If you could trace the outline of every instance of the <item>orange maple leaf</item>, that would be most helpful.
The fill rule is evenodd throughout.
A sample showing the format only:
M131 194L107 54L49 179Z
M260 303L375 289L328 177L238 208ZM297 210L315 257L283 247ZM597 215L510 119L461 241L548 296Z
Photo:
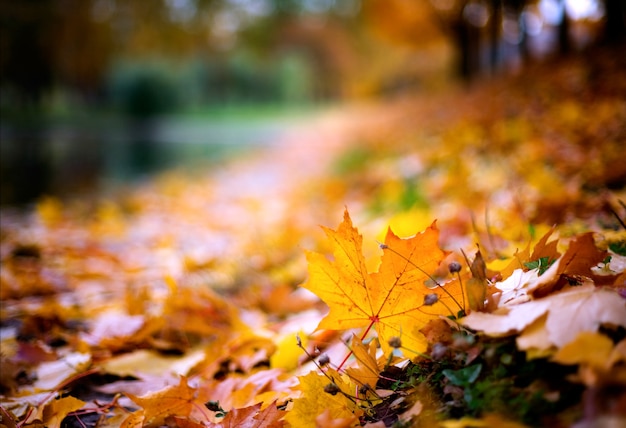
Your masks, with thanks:
M454 281L442 286L434 283L429 274L435 271L446 255L438 246L439 231L434 223L424 231L410 238L404 239L398 237L389 229L382 247L383 253L378 272L368 273L362 250L362 237L354 227L346 209L343 221L337 230L324 228L333 248L334 261L321 254L312 252L307 253L309 268L309 281L302 286L318 295L331 309L317 328L335 330L365 327L364 338L374 325L386 354L390 349L389 338L400 337L404 348L416 352L424 352L428 343L420 332L413 335L430 320L441 315L454 315L463 308L464 295L460 284Z
M230 410L226 415L223 420L218 423L209 423L208 428L278 428L285 425L285 421L279 420L284 416L285 412L278 409L274 403L262 410L262 404L259 403L254 405L243 408L235 409Z
M385 362L376 358L376 342L372 341L368 344L363 344L361 340L355 336L352 341L351 345L351 349L358 363L358 367L351 367L346 370L347 375L358 384L362 386L367 385L373 388L375 387L379 378L379 374L383 369Z
M125 393L129 398L143 409L144 416L143 425L158 426L164 423L165 419L169 417L189 417L194 410L200 409L200 413L204 416L204 402L208 401L200 398L198 390L189 386L186 377L181 376L179 385L169 386L161 390L139 397L129 393Z

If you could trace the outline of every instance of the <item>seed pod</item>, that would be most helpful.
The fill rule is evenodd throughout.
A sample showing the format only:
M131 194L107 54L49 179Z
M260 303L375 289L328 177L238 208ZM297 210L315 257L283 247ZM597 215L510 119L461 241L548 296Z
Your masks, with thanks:
M365 395L366 393L372 389L370 385L366 383L359 388L359 392L361 395Z
M439 298L437 294L435 293L431 293L424 296L424 303L422 303L426 306L430 306L438 302Z
M319 356L318 361L318 362L320 366L324 366L330 363L330 359L327 354L323 354Z
M335 395L340 392L340 388L334 383L328 383L324 388L324 392L334 396Z
M208 410L215 412L223 411L219 403L219 401L210 401L205 404Z
M449 271L449 272L453 274L461 271L462 267L461 264L455 261L453 261L448 265Z
M393 348L400 348L402 345L400 337L394 336L395 337L391 337L388 341L389 346L390 346Z

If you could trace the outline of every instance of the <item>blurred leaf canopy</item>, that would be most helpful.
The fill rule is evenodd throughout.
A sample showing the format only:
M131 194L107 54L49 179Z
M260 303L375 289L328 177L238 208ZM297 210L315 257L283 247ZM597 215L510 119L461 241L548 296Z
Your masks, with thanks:
M201 62L210 76L208 85L217 88L229 87L228 76L235 75L237 94L222 93L213 96L219 103L251 92L254 99L281 98L328 100L357 95L372 95L414 87L424 75L440 75L446 66L466 79L485 70L493 72L508 62L524 61L531 55L544 55L550 28L557 40L557 50L571 50L572 37L578 35L580 47L595 39L624 41L626 6L622 0L416 0L23 0L0 0L1 47L0 66L2 95L14 95L19 102L38 102L54 88L70 88L81 98L92 101L108 89L112 70L119 64L164 58L176 65ZM282 73L302 79L277 89L275 80L284 81ZM263 83L249 86L257 78Z

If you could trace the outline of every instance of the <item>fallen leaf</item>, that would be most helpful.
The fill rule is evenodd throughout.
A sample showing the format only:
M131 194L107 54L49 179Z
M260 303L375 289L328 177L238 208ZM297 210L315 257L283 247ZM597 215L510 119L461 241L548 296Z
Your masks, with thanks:
M88 368L91 362L91 356L88 354L75 352L67 355L57 361L43 363L38 366L37 371L37 380L33 385L36 390L54 390L64 382L68 380L73 376L82 372Z
M535 298L543 297L551 293L559 284L558 280L562 277L575 277L580 276L588 278L594 278L595 274L591 271L597 264L603 261L608 253L597 248L592 233L586 233L577 237L570 244L566 252L541 276L544 280L538 282L528 289L528 292Z
M166 419L167 426L174 426L178 428L205 428L207 425L197 422L184 418L173 416L175 417L170 417ZM217 425L220 427L222 425Z
M145 412L142 408L128 415L129 416L123 420L119 428L140 428L144 426Z
M322 254L310 252L306 256L309 263L309 280L303 286L318 295L329 306L330 311L320 323L317 328L334 330L365 327L365 334L375 325L384 352L388 353L391 348L387 341L393 337L401 337L404 347L416 353L426 350L426 339L421 335L402 334L421 327L439 315L454 315L462 309L463 293L459 285L455 282L449 287L429 283L429 272L434 272L446 254L438 246L438 231L435 224L411 238L401 239L389 229L385 240L381 262L378 272L368 273L362 251L362 237L353 226L347 210L338 230L324 229L332 245L334 260L330 261ZM432 304L425 304L426 295L433 295Z
M447 319L441 318L432 320L424 326L420 331L426 338L429 344L433 344L437 343L448 344L452 343L453 339L453 331L452 327Z
M564 255L557 259L559 253L556 250L557 241L552 241L548 244L544 243L552 232L548 232L540 241L535 248L530 260L538 260L555 261L549 268L542 272L539 268L529 270L523 269L515 269L508 278L495 284L496 288L503 291L498 306L515 305L536 298L544 297L556 290L563 287L565 283L564 278L573 278L584 277L593 279L599 277L592 270L596 265L605 259L607 252L597 249L591 233L584 234L572 241Z
M473 277L467 281L466 286L469 308L472 310L482 311L484 309L487 289L487 281L486 264L480 251L480 249L478 249L472 262L470 268Z
M145 317L142 315L130 315L118 310L111 310L98 315L94 321L90 332L84 336L85 341L91 345L105 344L109 341L117 339L127 338L132 336L140 330L145 325Z
M617 364L621 362L626 362L626 338L617 343L609 357L608 365L612 367L612 366Z
M400 415L400 420L406 422L410 421L413 418L420 415L424 407L421 401L416 401L410 408Z
M209 423L208 428L276 428L284 426L284 421L279 420L285 412L277 409L276 405L270 405L261 411L261 403L243 408L230 410L222 420L218 423Z
M131 376L141 378L153 376L161 376L165 377L172 376L187 375L192 368L202 362L206 357L204 350L196 350L188 353L181 357L164 356L154 351L148 350L137 350L132 352L114 357L105 361L99 365L104 372L122 377Z
M353 414L351 417L340 418L336 418L332 417L331 412L328 408L315 418L315 424L316 428L347 428L354 427L358 420Z
M55 395L48 392L37 393L10 397L0 396L0 407L18 418L21 418L28 414L33 408L37 408L49 402L55 398Z
M529 289L532 289L539 281L550 281L553 279L548 277L549 275L544 276L543 278L539 276L538 269L534 269L526 271L516 268L508 278L495 284L495 288L496 288L502 291L498 306L507 306L516 305L531 300L529 293Z
M299 377L300 383L297 388L302 394L300 398L295 399L292 409L285 415L285 420L292 426L300 428L317 428L316 418L325 411L329 411L329 418L336 419L349 419L359 415L361 411L357 407L357 406L341 393L337 393L333 395L324 391L324 388L332 382L327 376L328 376L333 379L335 385L343 392L350 394L350 387L335 370L329 369L326 376L320 374L313 371L304 376Z
M556 354L552 357L552 361L566 365L585 364L600 370L606 368L609 363L609 359L613 349L613 343L607 336L594 332L583 331L571 342L568 343L558 350Z
M276 351L270 356L270 366L276 368L284 368L288 370L294 369L298 366L299 360L303 353L302 349L298 344L295 334L288 334L283 337L276 338ZM297 335L300 339L301 346L306 349L308 341L308 336L301 331L297 333Z
M130 399L143 409L144 413L144 424L155 426L162 425L167 417L174 416L188 417L194 409L194 406L204 409L205 400L200 400L198 390L189 386L186 377L181 376L179 385L167 387L161 390L138 397L132 394L126 394Z
M253 418L255 421L256 425L252 425L252 427L257 428L276 428L283 427L286 423L281 419L285 416L285 411L279 410L275 401L257 413Z
M516 338L516 343L519 349L527 350L526 356L528 360L539 358L545 358L551 355L554 351L550 348L545 348L545 344L550 342L548 330L546 327L547 313L544 313L527 327L524 330L523 334Z
M492 336L500 336L509 334L522 333L518 338L518 346L523 350L527 349L528 341L524 347L524 335L528 326L543 315L547 314L545 325L546 333L544 342L532 344L538 349L547 349L553 346L560 348L575 339L580 332L587 331L597 331L599 326L606 323L626 327L626 301L617 294L614 290L606 288L597 288L590 284L567 289L544 298L512 306L506 314L490 314L474 312L459 321L465 326Z
M52 401L47 404L43 411L43 422L47 428L59 428L63 420L68 414L80 409L86 404L85 402L76 398L69 396L61 398Z
M496 428L494 427L503 428L524 428L525 425L505 419L501 416L493 414L489 414L479 419L477 419L465 416L457 420L447 420L440 423L440 428Z
M356 336L353 336L350 348L358 364L358 367L351 367L346 369L346 372L349 377L361 386L366 385L374 389L379 378L379 374L384 366L384 361L380 365L377 361L376 354L376 341L372 341L368 344L363 344L361 340Z
M593 236L593 233L589 232L575 238L570 244L567 250L560 260L560 265L559 274L578 275L593 278L592 268L605 259L607 255L607 251L597 249Z
M561 254L557 250L558 243L558 239L553 240L548 243L548 240L554 232L554 226L545 234L540 239L534 247L532 255L529 256L527 260L522 260L525 262L541 259L541 258L545 257L549 260L555 260L559 258Z

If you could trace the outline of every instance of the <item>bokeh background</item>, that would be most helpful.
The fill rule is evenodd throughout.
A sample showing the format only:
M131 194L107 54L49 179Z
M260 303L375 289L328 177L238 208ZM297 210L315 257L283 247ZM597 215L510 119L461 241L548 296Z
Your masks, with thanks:
M206 169L224 159L268 145L287 130L319 112L351 103L373 102L438 91L507 73L521 73L526 64L574 52L592 55L595 46L622 43L625 35L626 2L619 0L0 0L0 169L2 205L27 205L46 194L58 196L80 195L140 180L166 168Z

